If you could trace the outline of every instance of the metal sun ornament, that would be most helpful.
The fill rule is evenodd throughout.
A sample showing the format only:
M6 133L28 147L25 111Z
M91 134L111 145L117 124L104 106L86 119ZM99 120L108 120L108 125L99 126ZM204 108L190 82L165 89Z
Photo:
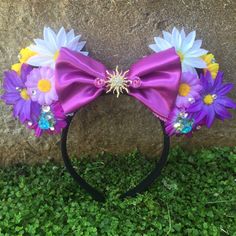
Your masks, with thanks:
M122 94L124 89L128 94L129 92L128 88L131 81L127 79L126 75L128 72L128 70L124 72L123 71L119 72L118 67L117 65L116 68L111 74L109 71L106 71L107 75L106 85L108 89L106 92L107 93L112 92L117 94L117 99L119 96L121 92Z

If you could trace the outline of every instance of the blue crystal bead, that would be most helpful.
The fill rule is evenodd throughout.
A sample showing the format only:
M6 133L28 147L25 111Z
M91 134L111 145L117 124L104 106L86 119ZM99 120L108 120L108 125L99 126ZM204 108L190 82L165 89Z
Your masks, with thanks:
M192 129L193 121L189 119L183 119L182 122L182 126L183 124L181 132L185 134L186 134L192 131Z
M51 112L42 112L39 119L38 124L40 128L40 129L45 130L47 130L54 127L54 122L55 124L54 118Z
M186 134L192 131L192 126L190 125L186 125L188 126L184 126L182 129L182 133Z
M177 118L175 125L176 123L176 129L179 133L186 134L192 131L193 126L194 122L194 120L192 119L187 118L187 115L186 117L184 116L179 116L178 119Z

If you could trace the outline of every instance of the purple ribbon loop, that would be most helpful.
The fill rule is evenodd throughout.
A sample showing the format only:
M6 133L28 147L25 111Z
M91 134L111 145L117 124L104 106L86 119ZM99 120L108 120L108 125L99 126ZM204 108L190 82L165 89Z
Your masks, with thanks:
M181 74L181 65L179 57L176 53L174 48L171 48L164 51L147 56L138 61L132 65L127 75L127 79L130 81L128 89L129 91L128 95L132 96L144 104L162 120L166 120L170 112L174 105L178 91ZM94 100L104 92L106 91L107 68L101 63L91 58L80 53L74 52L65 48L61 48L58 59L57 59L55 71L56 89L59 99L65 113L70 113L75 111Z

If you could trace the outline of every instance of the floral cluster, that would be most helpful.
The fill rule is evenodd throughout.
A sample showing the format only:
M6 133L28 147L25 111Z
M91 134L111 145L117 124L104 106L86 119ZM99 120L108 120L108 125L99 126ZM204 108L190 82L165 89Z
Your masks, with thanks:
M11 66L11 70L4 72L3 85L4 92L1 98L4 100L7 105L13 105L13 116L19 119L20 122L29 128L34 130L36 136L40 136L44 133L55 134L60 133L62 129L66 126L66 117L60 104L58 98L55 88L54 69L56 60L59 54L60 48L65 47L73 51L76 51L87 55L87 52L81 51L86 43L83 41L79 42L80 35L76 36L73 29L67 33L63 27L62 27L57 34L49 27L44 27L43 39L35 39L33 44L28 47L21 50L19 54L19 62Z
M13 116L19 119L21 123L34 130L36 136L40 136L44 133L55 134L60 133L62 129L66 126L66 116L59 101L55 85L55 65L61 48L64 47L76 52L86 55L89 54L82 50L85 45L85 41L80 41L80 35L75 35L74 30L68 32L62 27L56 34L50 27L44 27L43 39L35 39L33 44L20 50L18 63L12 65L11 70L4 72L3 87L4 92L1 97L7 105L13 106ZM182 68L181 80L175 105L166 122L166 131L170 136L175 135L191 135L193 131L197 130L204 125L210 129L215 119L225 120L231 118L230 109L236 109L236 103L226 96L234 86L229 83L223 83L223 73L219 69L219 65L216 61L214 55L202 48L202 40L196 40L196 32L185 33L184 29L180 30L173 28L171 33L163 31L163 38L159 37L154 37L155 43L148 46L156 52L163 51L170 48L175 48L176 52L179 56ZM117 82L121 83L124 79L116 69L116 74L112 74L108 73L108 79L113 77L121 79ZM115 89L115 85L109 87Z
M169 48L174 47L180 58L182 69L182 76L175 105L166 123L166 131L168 135L191 135L193 131L197 130L203 126L210 128L212 125L215 119L225 120L231 118L231 115L227 109L235 109L236 105L227 95L233 87L233 84L227 83L223 83L223 72L219 71L219 64L216 63L214 55L210 53L206 50L201 48L202 40L195 40L196 32L193 31L187 35L183 29L180 31L175 28L174 27L171 33L163 31L163 38L158 37L154 37L155 43L148 46L156 52L160 52Z

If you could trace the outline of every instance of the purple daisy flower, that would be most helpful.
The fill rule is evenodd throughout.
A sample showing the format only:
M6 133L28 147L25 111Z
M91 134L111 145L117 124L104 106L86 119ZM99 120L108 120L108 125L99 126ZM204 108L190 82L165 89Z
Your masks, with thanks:
M165 129L167 133L169 136L178 135L184 134L187 135L191 134L192 132L196 127L195 123L193 118L190 118L188 113L183 110L181 110L176 107L175 107L170 114L166 123Z
M57 134L61 133L61 130L66 127L67 123L66 122L66 116L59 102L55 102L50 105L44 105L42 106L40 115L38 117L37 122L32 123L28 123L28 127L35 130L35 136L39 137L45 132L49 134Z
M199 98L200 96L200 94L199 94L202 88L200 80L196 77L196 75L189 72L183 72L182 75L180 84L176 101L176 106L179 108L188 108L191 104L195 102L195 100Z
M54 70L48 67L40 67L42 68L37 68L32 70L30 74L28 76L26 84L27 90L30 95L32 100L37 102L42 105L51 105L53 101L54 102L58 100L58 97L56 93L55 87L54 74Z
M40 111L40 105L37 103L32 101L29 96L25 85L28 74L31 72L32 68L31 66L24 64L23 63L20 76L14 71L6 71L4 74L4 78L3 85L4 93L1 97L7 105L13 105L13 116L18 118L22 122L20 123L25 123L27 121L33 121L39 115Z
M218 73L215 79L213 79L210 72L207 72L205 76L202 74L200 78L203 88L200 94L200 98L193 104L188 108L188 112L192 113L191 115L195 120L196 123L201 123L205 124L209 129L213 123L215 118L222 120L226 119L231 118L231 115L227 109L232 109L236 108L236 104L231 99L226 96L229 91L233 88L233 84L229 83L225 84L222 83L223 79L223 72L218 72Z

